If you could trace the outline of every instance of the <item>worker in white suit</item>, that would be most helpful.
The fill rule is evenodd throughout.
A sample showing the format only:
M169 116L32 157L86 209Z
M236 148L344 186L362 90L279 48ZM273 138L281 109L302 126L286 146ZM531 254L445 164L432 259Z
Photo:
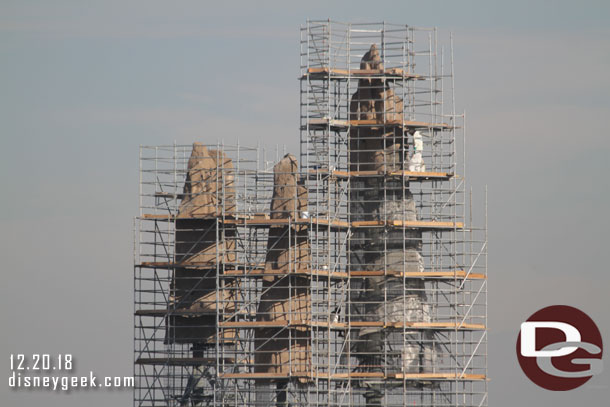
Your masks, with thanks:
M413 130L415 129L409 129L409 133L412 137L412 153L409 162L408 167L408 171L417 172L426 172L425 165L423 159L423 143L422 134L418 131Z

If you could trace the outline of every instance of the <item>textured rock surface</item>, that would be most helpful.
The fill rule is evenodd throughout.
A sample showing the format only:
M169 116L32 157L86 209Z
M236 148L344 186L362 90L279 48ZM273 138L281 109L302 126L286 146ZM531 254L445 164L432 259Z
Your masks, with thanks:
M237 292L234 281L222 287L217 287L215 275L217 264L235 261L235 229L219 228L215 217L221 213L230 214L235 212L235 197L233 167L232 162L222 150L209 150L200 143L194 143L187 169L183 198L178 210L175 226L175 262L189 266L196 266L209 269L176 268L170 287L169 305L172 309L199 313L192 316L173 316L168 318L166 342L173 343L210 343L216 335L216 310L220 309L221 313L234 311ZM225 341L234 334L225 329ZM221 236L217 244L217 235Z
M209 150L199 143L194 143L192 152L188 164L183 198L178 210L176 225L176 233L175 254L176 262L215 266L217 262L235 262L235 248L234 231L229 229L217 231L216 219L200 219L219 216L224 212L225 216L232 214L236 211L233 166L232 162L222 150ZM217 246L217 232L220 232L220 242Z
M405 153L404 149L400 143L402 131L400 127L369 127L352 129L349 134L350 158L350 170L355 171L367 171L371 170L384 171L391 171L401 169L403 165ZM350 103L350 120L375 120L381 123L403 121L403 100L393 92L382 79L368 78L359 80L357 90L352 96ZM361 63L361 69L382 69L383 65L377 48L374 43L364 56Z
M298 181L298 163L296 157L291 154L286 154L274 167L274 187L270 211L271 215L271 219L301 219L301 212L307 210L307 193L305 189Z
M417 220L416 205L412 195L409 191L406 191L404 196L400 199L390 200L382 200L375 205L377 206L373 209L372 214L374 220L389 221L398 220L415 221Z
M233 166L232 162L222 150L209 150L200 143L193 143L193 149L188 163L187 174L183 191L183 198L178 210L178 217L191 217L216 216L223 213L233 213L235 209L235 196Z
M236 308L236 302L241 292L239 285L241 280L223 280L221 288L217 290L210 289L216 285L216 270L199 270L177 269L175 273L169 300L170 307L173 308L188 311L215 314L217 310L223 312L234 312Z
M307 211L307 191L298 181L298 166L296 158L292 154L288 154L274 166L274 186L270 212L271 219L285 219L298 220L303 218L303 213ZM306 225L295 225L291 227L283 226L270 226L266 260L266 268L270 270L282 270L286 272L296 269L307 268L309 261L309 249Z
M385 321L390 323L411 322L431 322L431 316L423 280L417 280L387 275L352 280L351 300L353 321ZM366 327L352 335L352 352L356 355L364 371L378 371L383 368L385 373L418 373L430 370L435 353L431 344L433 334L423 331L405 332ZM351 254L350 259L352 270L387 270L390 274L404 272L423 272L424 265L421 253L421 231L387 227L366 229L355 232L350 245ZM417 221L417 207L412 195L404 184L379 177L363 177L352 182L350 196L351 220ZM349 134L350 158L350 171L360 171L373 170L380 173L404 169L409 146L403 145L402 127L353 127ZM403 101L380 79L361 79L350 103L350 120L377 120L380 124L403 119ZM383 65L377 48L373 44L361 62L361 69L382 69ZM376 397L376 385L370 385L372 400Z
M308 268L309 259L308 229L305 224L291 226L270 226L265 269L286 273L286 276L268 277L263 278L263 290L257 311L257 321L309 321L311 312L310 279L288 274L291 270ZM309 345L309 330L302 328L279 329L275 328L260 328L255 330L255 372L290 374L310 372L310 364L311 352ZM288 154L274 166L274 186L271 204L271 219L301 219L307 210L307 190L299 184L297 159L292 155Z
M176 233L175 252L176 262L184 264L191 265L215 267L217 262L224 263L235 262L235 231L231 229L217 230L216 220L198 219L176 219ZM217 245L217 232L221 235L220 240Z

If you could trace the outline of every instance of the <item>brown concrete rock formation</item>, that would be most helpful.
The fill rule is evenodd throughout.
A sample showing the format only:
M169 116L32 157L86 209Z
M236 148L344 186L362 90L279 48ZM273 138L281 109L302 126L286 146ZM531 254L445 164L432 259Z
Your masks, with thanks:
M186 179L183 192L183 198L178 210L178 218L217 216L223 213L230 214L235 212L235 191L234 184L233 163L222 150L209 150L200 143L195 142L188 164Z
M216 339L216 311L221 315L235 312L237 301L243 300L240 296L239 280L224 281L220 289L216 290L216 273L214 269L203 270L178 268L174 273L168 302L170 309L184 314L168 317L168 329L166 343L205 343L212 344ZM221 342L231 341L236 332L224 329Z
M236 308L236 302L241 293L240 280L221 280L222 285L219 290L210 290L210 287L216 286L215 277L216 273L215 270L203 270L177 269L175 273L173 289L170 293L169 302L171 308L178 309L190 312L215 314L217 310L221 313L225 313L234 312Z
M383 69L384 67L378 50L376 44L372 44L369 50L363 57L360 64L360 69L364 69L368 70L373 69Z
M304 186L299 184L298 164L295 156L291 154L286 154L274 167L274 186L271 204L271 219L300 219L302 211L306 211L307 207L307 194Z
M383 79L375 78L359 79L357 91L352 95L350 103L350 120L374 120L381 125L377 127L362 127L352 128L349 133L350 157L350 171L365 171L374 170L382 172L402 169L404 152L401 143L401 127L392 126L384 127L385 124L399 123L403 121L403 102L386 83ZM361 69L384 69L377 47L374 43L361 61Z
M220 242L217 246L217 226L215 217L225 214L225 216L234 214L236 209L233 167L232 161L222 150L209 150L202 144L195 142L188 164L183 197L182 201L178 209L176 224L176 237L175 250L176 262L202 266L215 266L217 262L235 262L235 249L234 230L223 228L220 234Z
M303 220L307 211L307 192L304 186L298 183L298 166L296 158L292 154L288 154L274 166L274 187L270 212L270 219L291 219L292 221ZM309 261L309 250L307 238L307 225L298 224L291 227L285 226L270 226L267 253L265 264L267 269L288 271L300 268L307 268Z
M350 266L352 270L387 271L387 275L352 280L351 304L352 321L384 321L390 323L413 322L430 322L430 314L423 280L405 280L400 276L401 272L420 272L424 270L421 248L422 242L421 231L385 227L355 231L350 243ZM404 169L408 153L402 126L403 116L403 102L382 78L368 78L359 80L357 91L353 94L350 104L350 120L375 120L374 126L354 126L349 131L350 171L374 171L382 173ZM366 327L352 335L352 355L356 355L363 370L370 372L379 372L380 366L384 366L384 373L418 373L430 371L435 353L431 345L432 337L429 332L403 332L377 327ZM407 185L403 184L402 180L385 177L372 176L353 179L350 191L350 212L352 220L375 221L417 221L417 206ZM373 45L363 58L361 64L361 69L384 69L377 46ZM381 394L377 385L369 383L371 400ZM366 405L376 405L373 401Z
M184 266L175 269L170 287L169 307L185 315L172 316L168 318L167 343L210 343L216 334L216 315L217 308L227 313L234 312L237 292L236 281L225 281L226 286L217 287L215 275L218 263L230 263L235 261L235 228L223 227L217 222L216 217L223 213L230 215L236 212L233 164L222 150L209 150L200 143L194 143L188 165L182 200L175 220L175 262Z
M265 269L287 275L267 276L263 279L262 293L257 311L257 321L281 321L297 323L309 320L311 311L310 278L289 274L297 269L307 269L309 260L309 246L307 237L308 229L303 223L289 226L270 226L268 244ZM291 327L289 328L258 328L255 332L255 372L281 374L304 374L309 372L311 352L309 345L309 333L306 327ZM293 155L289 154L274 166L274 186L271 204L271 219L281 219L302 220L306 216L307 206L307 193L305 187L300 185L297 160Z

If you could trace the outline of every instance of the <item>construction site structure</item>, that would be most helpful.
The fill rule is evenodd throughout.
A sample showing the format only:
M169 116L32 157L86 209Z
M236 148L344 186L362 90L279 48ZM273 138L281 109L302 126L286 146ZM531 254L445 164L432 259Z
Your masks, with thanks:
M486 204L475 206L479 227L473 226L473 205L465 184L466 163L464 115L456 113L454 95L453 42L439 47L438 30L383 23L356 24L309 20L301 29L300 106L300 150L298 155L239 145L210 144L142 146L140 150L140 213L135 222L134 311L135 315L134 406L379 406L487 406L487 247Z

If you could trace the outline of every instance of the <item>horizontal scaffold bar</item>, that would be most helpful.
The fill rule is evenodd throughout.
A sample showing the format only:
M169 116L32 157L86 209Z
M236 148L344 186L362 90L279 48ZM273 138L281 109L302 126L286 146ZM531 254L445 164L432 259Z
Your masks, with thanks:
M293 274L316 276L344 279L350 277L362 277L391 276L420 279L448 279L452 280L456 278L461 279L465 278L470 279L486 279L485 274L475 273L467 274L464 270L452 271L435 271L413 272L405 272L389 270L354 270L346 272L322 270L296 269L286 271L272 270L262 270L226 270L222 273L227 276L246 277L279 276Z
M245 328L268 327L272 328L293 327L301 327L326 328L336 330L345 330L363 328L390 328L399 329L406 328L411 329L434 330L484 330L486 325L478 324L464 323L460 324L452 322L395 322L373 321L330 322L319 321L228 321L220 323L220 327L227 328Z
M179 366L196 366L203 365L216 364L217 360L216 358L191 358L185 357L181 358L173 357L167 357L163 358L138 358L135 362L135 364L142 365L156 365ZM234 363L235 359L231 358L219 358L218 362L223 363Z
M220 321L220 328L285 328L290 327L299 328L323 328L335 330L345 330L367 328L400 329L439 330L458 330L462 331L481 330L486 330L485 325L481 324L446 322L400 322L366 321L334 322L294 320L293 321L283 320L276 320L272 321ZM191 317L217 314L215 310L207 311L198 311L186 309L182 310L172 309L155 309L153 310L137 310L134 315L139 316L161 317L172 316L189 316Z
M225 225L261 227L299 225L323 226L327 227L347 229L348 228L389 227L395 227L411 229L432 230L454 230L463 228L463 222L424 221L382 220L348 222L340 220L319 218L311 217L312 218L294 220L292 219L271 219L267 216L254 216L250 218L236 218L231 216L219 217L210 216L194 217L177 216L166 214L144 214L139 218L145 220L172 221L176 219L186 219L217 220Z
M213 309L211 310L202 310L180 309L173 309L148 309L138 310L134 313L137 316L164 317L169 315L174 316L180 316L191 317L209 315L216 315L217 311Z
M300 79L336 79L340 80L349 79L361 79L365 78L388 79L397 80L395 79L414 80L425 80L426 76L406 72L401 68L373 69L345 69L323 67L319 68L308 68L306 72Z
M158 268L167 269L172 269L181 268L201 270L215 270L220 269L221 273L224 274L231 272L243 273L244 270L251 271L264 269L264 264L260 265L249 263L224 262L218 264L207 262L186 261L184 262L162 262L159 261L155 262L142 262L134 266L142 268L160 269Z
M481 381L486 380L486 376L479 374L433 373L408 373L386 374L382 372L351 372L349 373L337 373L333 374L315 373L241 373L221 373L218 377L228 379L280 379L289 377L328 380L339 380L362 379L371 378L383 380L402 380L425 381Z
M264 267L253 267L246 265L238 265L234 268L226 268L226 263L220 263L217 265L211 265L208 263L196 263L184 262L180 263L166 262L142 262L135 267L157 269L174 269L179 268L199 270L218 270L220 277L226 276L229 277L254 278L268 276L301 275L325 277L329 277L335 279L345 279L351 277L364 277L389 276L401 277L417 279L445 279L449 280L458 279L470 279L474 280L487 278L485 274L477 273L467 273L463 270L451 271L434 271L412 272L403 272L395 270L353 270L348 272L338 271L330 271L325 269L315 270L305 268L284 270L266 269Z
M325 118L318 119L310 119L306 126L301 129L303 130L307 130L307 128L314 130L319 129L320 131L329 127L334 131L347 131L350 127L353 128L364 127L369 128L373 127L377 128L382 127L400 127L418 129L426 129L447 130L453 127L446 123L431 123L419 121L397 120L390 120L386 121L376 120L333 120Z
M334 170L330 171L325 169L313 169L309 171L310 178L318 176L328 176L339 179L345 179L363 177L405 177L410 181L447 180L455 176L453 173L441 172L429 172L399 171L388 171L384 172L374 171L340 171Z
M456 278L463 279L463 278L470 279L486 279L486 275L479 273L469 273L469 274L462 270L452 271L434 271L412 272L406 272L383 270L353 270L348 273L353 277L359 277L382 276L387 275L410 278L420 278L443 279L452 279Z
M431 230L435 229L442 230L450 230L463 228L463 223L459 222L450 222L428 221L409 221L397 220L383 221L357 221L351 222L351 228L378 227L382 227L386 226L395 227L402 227L412 229L418 229Z

